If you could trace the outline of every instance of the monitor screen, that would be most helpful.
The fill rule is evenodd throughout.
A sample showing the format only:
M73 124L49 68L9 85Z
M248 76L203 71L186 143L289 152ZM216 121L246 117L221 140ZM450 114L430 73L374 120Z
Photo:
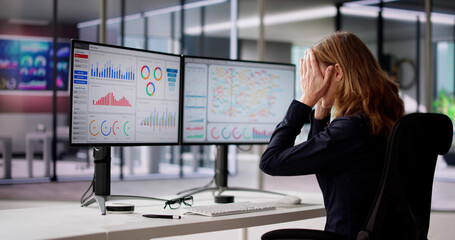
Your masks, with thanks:
M70 139L71 145L142 145L179 144L180 80L181 56L143 50L119 47L77 40L73 40L71 50L71 116Z
M276 126L283 118L289 105L295 96L295 65L272 63L193 57L184 56L183 60L184 68L182 85L183 91L182 138L182 144L259 144L268 142Z

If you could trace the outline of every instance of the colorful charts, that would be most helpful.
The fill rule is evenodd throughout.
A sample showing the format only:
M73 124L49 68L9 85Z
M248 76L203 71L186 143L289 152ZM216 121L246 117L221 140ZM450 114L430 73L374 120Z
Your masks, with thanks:
M295 67L291 65L251 62L185 57L184 64L183 123L183 142L190 143L264 143L269 141L277 124L281 121L287 107L294 97L295 73Z
M90 84L89 103L89 111L94 112L105 112L110 113L114 112L119 113L134 113L135 109L134 94L135 90L134 87L119 86L109 85L109 86L98 84Z
M103 114L93 114L89 115L88 134L88 139L92 141L111 142L126 141L126 142L134 140L135 135L134 122L134 116L119 116Z
M154 95L156 90L155 86L156 85L151 82L149 82L146 87L146 92L148 96L152 96Z
M207 140L215 142L248 142L255 141L253 142L267 141L269 140L275 128L275 125L267 124L259 124L255 125L247 124L227 124L223 123L215 124L210 123L207 126L208 135L207 133Z
M138 79L137 84L137 95L139 98L152 99L164 99L166 94L165 85L164 81L160 81L163 79L163 73L162 69L166 66L164 61L158 61L150 59L138 59L138 64L140 71L140 75L142 77Z
M138 69L140 69L139 75L141 76L137 82L137 95L139 98L150 99L160 99L177 101L179 96L178 90L179 88L179 70L180 66L173 62L169 62L161 61L150 59L146 59L138 58Z
M110 81L123 82L134 81L136 77L135 75L136 69L134 64L134 58L129 56L116 55L98 52L91 55L90 63L90 76L98 80L106 80Z
M99 127L96 122L96 120L92 120L91 122L90 120L89 129L89 133L93 136L97 136L99 133Z
M150 76L150 70L148 66L144 65L143 67L142 65L141 71L141 75L142 79L147 80Z
M109 92L108 94L95 102L95 100L93 100L93 105L115 106L132 107L132 105L129 100L128 101L125 97L121 97L121 99L117 100L114 96L113 92Z
M9 36L10 37L0 37L0 79L5 79L0 81L0 90L23 90L32 91L53 90L53 80L52 61L53 45L51 41L38 39L34 40L22 37L17 38ZM67 90L68 82L68 68L69 54L57 54L57 75L59 83L57 86L58 90ZM59 53L63 49L69 50L70 43L60 41L57 45L57 50ZM14 78L14 84L4 85L4 81L10 81Z
M138 103L138 110L136 116L136 124L137 134L136 138L139 140L143 140L147 139L155 141L176 141L178 134L178 121L179 111L178 104L169 102L161 101L157 102L148 100L139 100Z
M251 122L279 122L283 116L282 105L279 104L281 99L289 99L288 95L290 91L288 84L282 84L280 76L284 76L283 71L277 70L269 70L252 68L236 67L230 67L218 65L212 65L209 69L208 117L209 121ZM289 76L290 80L293 77Z
M190 139L194 141L201 141L205 140L206 127L205 124L205 119L203 115L198 115L200 116L188 114L189 115L185 120L185 125L183 130L183 134L185 139Z
M206 141L206 120L207 98L207 66L203 64L187 63L185 69L185 74L186 78L185 81L184 104L184 120L183 138L194 142L199 141L197 142Z
M154 71L154 78L156 81L160 81L161 80L163 76L163 72L161 68L160 67L156 67Z
M162 144L177 144L179 139L179 121L180 107L179 74L181 62L181 56L117 47L111 47L107 45L74 40L73 42L71 70L72 82L72 119L71 144L113 144L144 145L157 143ZM30 59L23 59L25 63L30 64ZM6 85L2 79L0 86Z
M107 121L108 120L104 120L101 124L101 133L105 136L109 136L112 130L112 126L111 128L110 124L106 123ZM104 128L103 126L104 124Z

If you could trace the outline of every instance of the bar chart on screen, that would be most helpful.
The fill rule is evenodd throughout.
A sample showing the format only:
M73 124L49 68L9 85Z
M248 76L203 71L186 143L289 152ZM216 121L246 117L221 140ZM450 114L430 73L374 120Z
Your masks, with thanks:
M122 56L104 53L99 52L95 52L90 55L90 75L92 79L100 80L119 81L126 82L130 81L135 81L136 77L136 58L127 56L126 55Z
M136 138L139 140L143 139L166 140L174 140L178 131L178 112L177 103L168 102L164 102L164 101L160 104L152 106L151 104L157 101L153 101L139 100L138 103L138 108L136 116Z
M89 110L93 112L97 112L122 113L134 113L135 109L135 101L134 97L135 87L118 86L110 85L94 84L90 84L91 90L89 93L89 97L90 101Z
M93 100L93 105L115 106L119 106L130 107L132 106L130 102L124 97L120 97L122 98L118 100L114 98L113 92L109 92L108 94L95 102L95 100Z

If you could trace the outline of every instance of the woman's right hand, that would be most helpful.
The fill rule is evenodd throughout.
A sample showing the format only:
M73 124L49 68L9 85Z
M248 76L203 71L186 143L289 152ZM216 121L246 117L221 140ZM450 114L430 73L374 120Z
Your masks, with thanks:
M311 107L313 107L324 95L327 91L330 85L330 81L333 71L333 66L326 67L325 75L322 75L318 62L312 49L308 49L305 53L305 57L300 61L300 83L302 91L302 96L300 100L303 103Z

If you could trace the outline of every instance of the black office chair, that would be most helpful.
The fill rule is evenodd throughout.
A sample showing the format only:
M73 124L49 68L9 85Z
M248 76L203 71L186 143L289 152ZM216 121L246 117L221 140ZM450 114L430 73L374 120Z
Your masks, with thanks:
M397 239L404 240L426 240L429 227L433 179L437 156L447 153L452 143L453 127L451 120L445 115L433 113L413 113L402 117L395 123L388 140L383 174L379 189L371 211L362 231L357 235L357 240ZM324 231L304 229L282 229L268 232L261 236L263 240L277 240L306 239L323 240L342 239L339 235Z

